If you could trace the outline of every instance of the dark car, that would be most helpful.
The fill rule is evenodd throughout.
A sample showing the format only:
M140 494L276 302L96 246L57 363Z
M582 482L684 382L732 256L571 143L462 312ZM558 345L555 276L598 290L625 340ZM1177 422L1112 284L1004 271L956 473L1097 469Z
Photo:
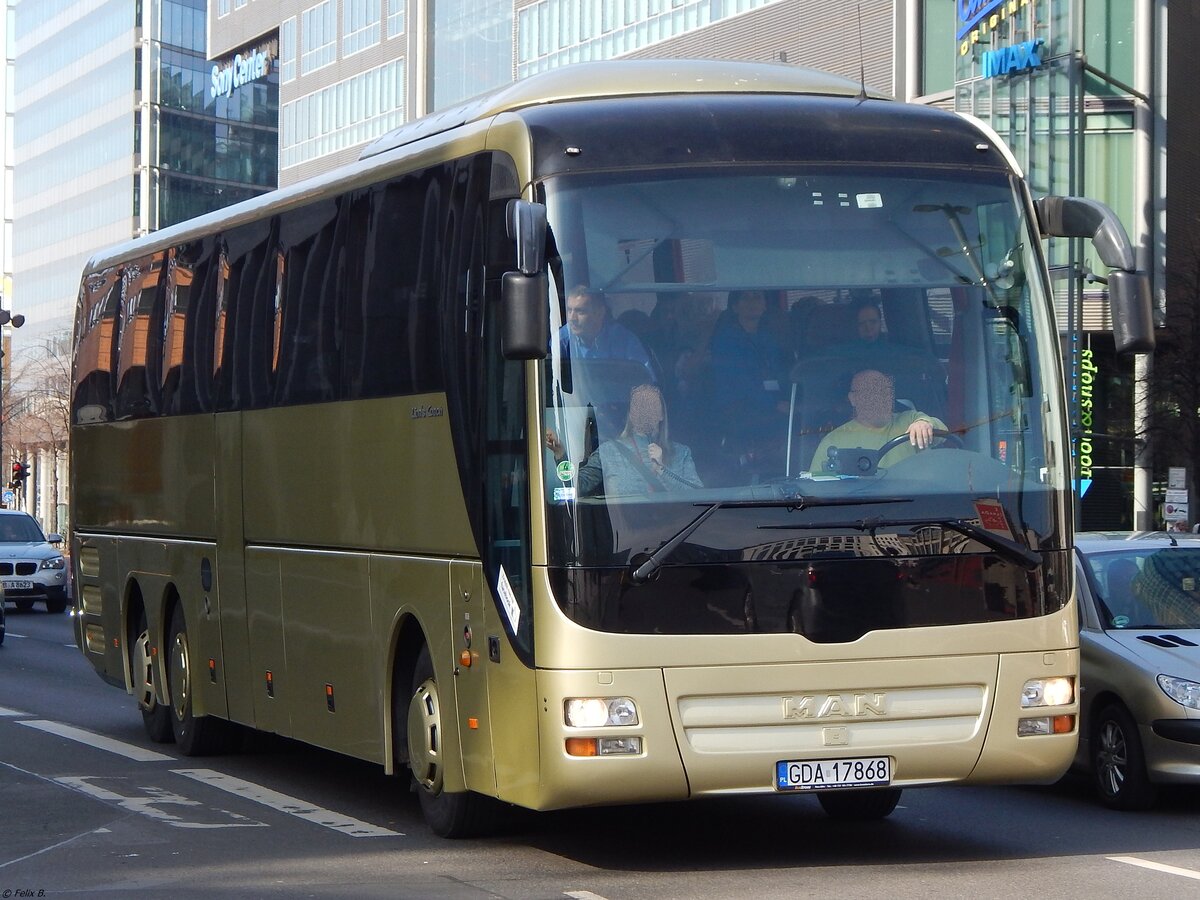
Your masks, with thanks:
M5 599L24 611L31 610L35 602L43 602L48 612L61 614L66 608L69 596L67 566L63 553L53 545L62 543L62 536L58 534L46 535L33 517L23 511L0 509L0 581L3 585Z
M1200 784L1200 535L1184 534L1107 532L1077 534L1077 576L1081 623L1081 737L1076 766L1091 772L1101 801L1116 809L1142 809L1153 805L1159 786L1184 783Z

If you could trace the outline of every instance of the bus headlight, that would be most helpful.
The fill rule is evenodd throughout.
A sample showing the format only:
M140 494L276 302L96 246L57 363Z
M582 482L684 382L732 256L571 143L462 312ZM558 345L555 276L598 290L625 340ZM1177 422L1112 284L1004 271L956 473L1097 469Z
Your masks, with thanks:
M639 724L638 712L632 698L622 697L613 698L569 698L564 701L564 720L567 727L588 728L618 726L633 726Z
M1021 707L1026 709L1041 707L1070 705L1074 700L1074 679L1060 676L1040 679L1033 679L1026 682L1022 690L1021 699Z
M1023 687L1021 695L1021 706L1024 710L1069 705L1075 701L1074 679L1066 675L1028 680ZM1075 716L1071 714L1018 719L1017 736L1026 736L1060 734L1071 734L1075 728Z
M1193 681L1162 674L1157 676L1157 682L1162 690L1174 701L1186 707L1193 709L1200 709L1200 684Z

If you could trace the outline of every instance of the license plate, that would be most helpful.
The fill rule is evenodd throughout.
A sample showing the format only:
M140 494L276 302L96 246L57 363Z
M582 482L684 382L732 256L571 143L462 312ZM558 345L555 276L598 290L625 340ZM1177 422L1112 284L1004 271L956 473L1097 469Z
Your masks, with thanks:
M3 585L6 590L32 590L34 585L33 581L17 580L4 580Z
M803 791L841 788L886 786L891 783L892 765L891 757L880 757L785 761L777 762L775 784L777 791Z

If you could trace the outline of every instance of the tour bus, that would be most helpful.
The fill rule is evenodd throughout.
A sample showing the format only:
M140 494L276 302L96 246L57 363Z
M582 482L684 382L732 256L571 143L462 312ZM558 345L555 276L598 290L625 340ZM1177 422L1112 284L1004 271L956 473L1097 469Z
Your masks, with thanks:
M1078 642L1072 568L1071 470L1063 371L1043 237L1083 237L1106 268L1118 350L1148 351L1153 340L1148 288L1124 230L1104 205L1079 198L1033 198L1011 153L984 124L946 111L896 102L853 82L785 64L662 60L584 63L539 75L405 125L373 142L351 165L95 254L83 272L75 330L70 469L78 644L102 677L136 697L149 737L188 756L229 751L237 732L255 728L377 763L413 781L430 828L447 837L480 832L508 805L538 810L762 793L813 795L832 817L886 817L906 786L1051 782L1069 766L1078 741ZM867 405L901 431L859 421Z

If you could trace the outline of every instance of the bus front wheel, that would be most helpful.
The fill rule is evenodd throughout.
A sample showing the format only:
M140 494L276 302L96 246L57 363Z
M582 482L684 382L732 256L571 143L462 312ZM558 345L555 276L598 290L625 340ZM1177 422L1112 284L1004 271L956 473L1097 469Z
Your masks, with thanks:
M902 792L899 788L853 790L822 792L818 794L818 800L827 815L837 820L863 821L881 819L890 815L898 803Z
M177 746L185 756L202 756L227 752L231 743L232 732L230 724L210 716L195 716L193 710L194 670L191 657L187 629L182 604L177 602L173 608L167 644L167 691L170 701L171 726Z
M439 688L428 647L422 647L415 666L407 719L408 762L423 815L432 830L441 837L458 838L480 834L490 828L491 820L489 799L472 792L448 792L443 785L446 764L443 719Z

